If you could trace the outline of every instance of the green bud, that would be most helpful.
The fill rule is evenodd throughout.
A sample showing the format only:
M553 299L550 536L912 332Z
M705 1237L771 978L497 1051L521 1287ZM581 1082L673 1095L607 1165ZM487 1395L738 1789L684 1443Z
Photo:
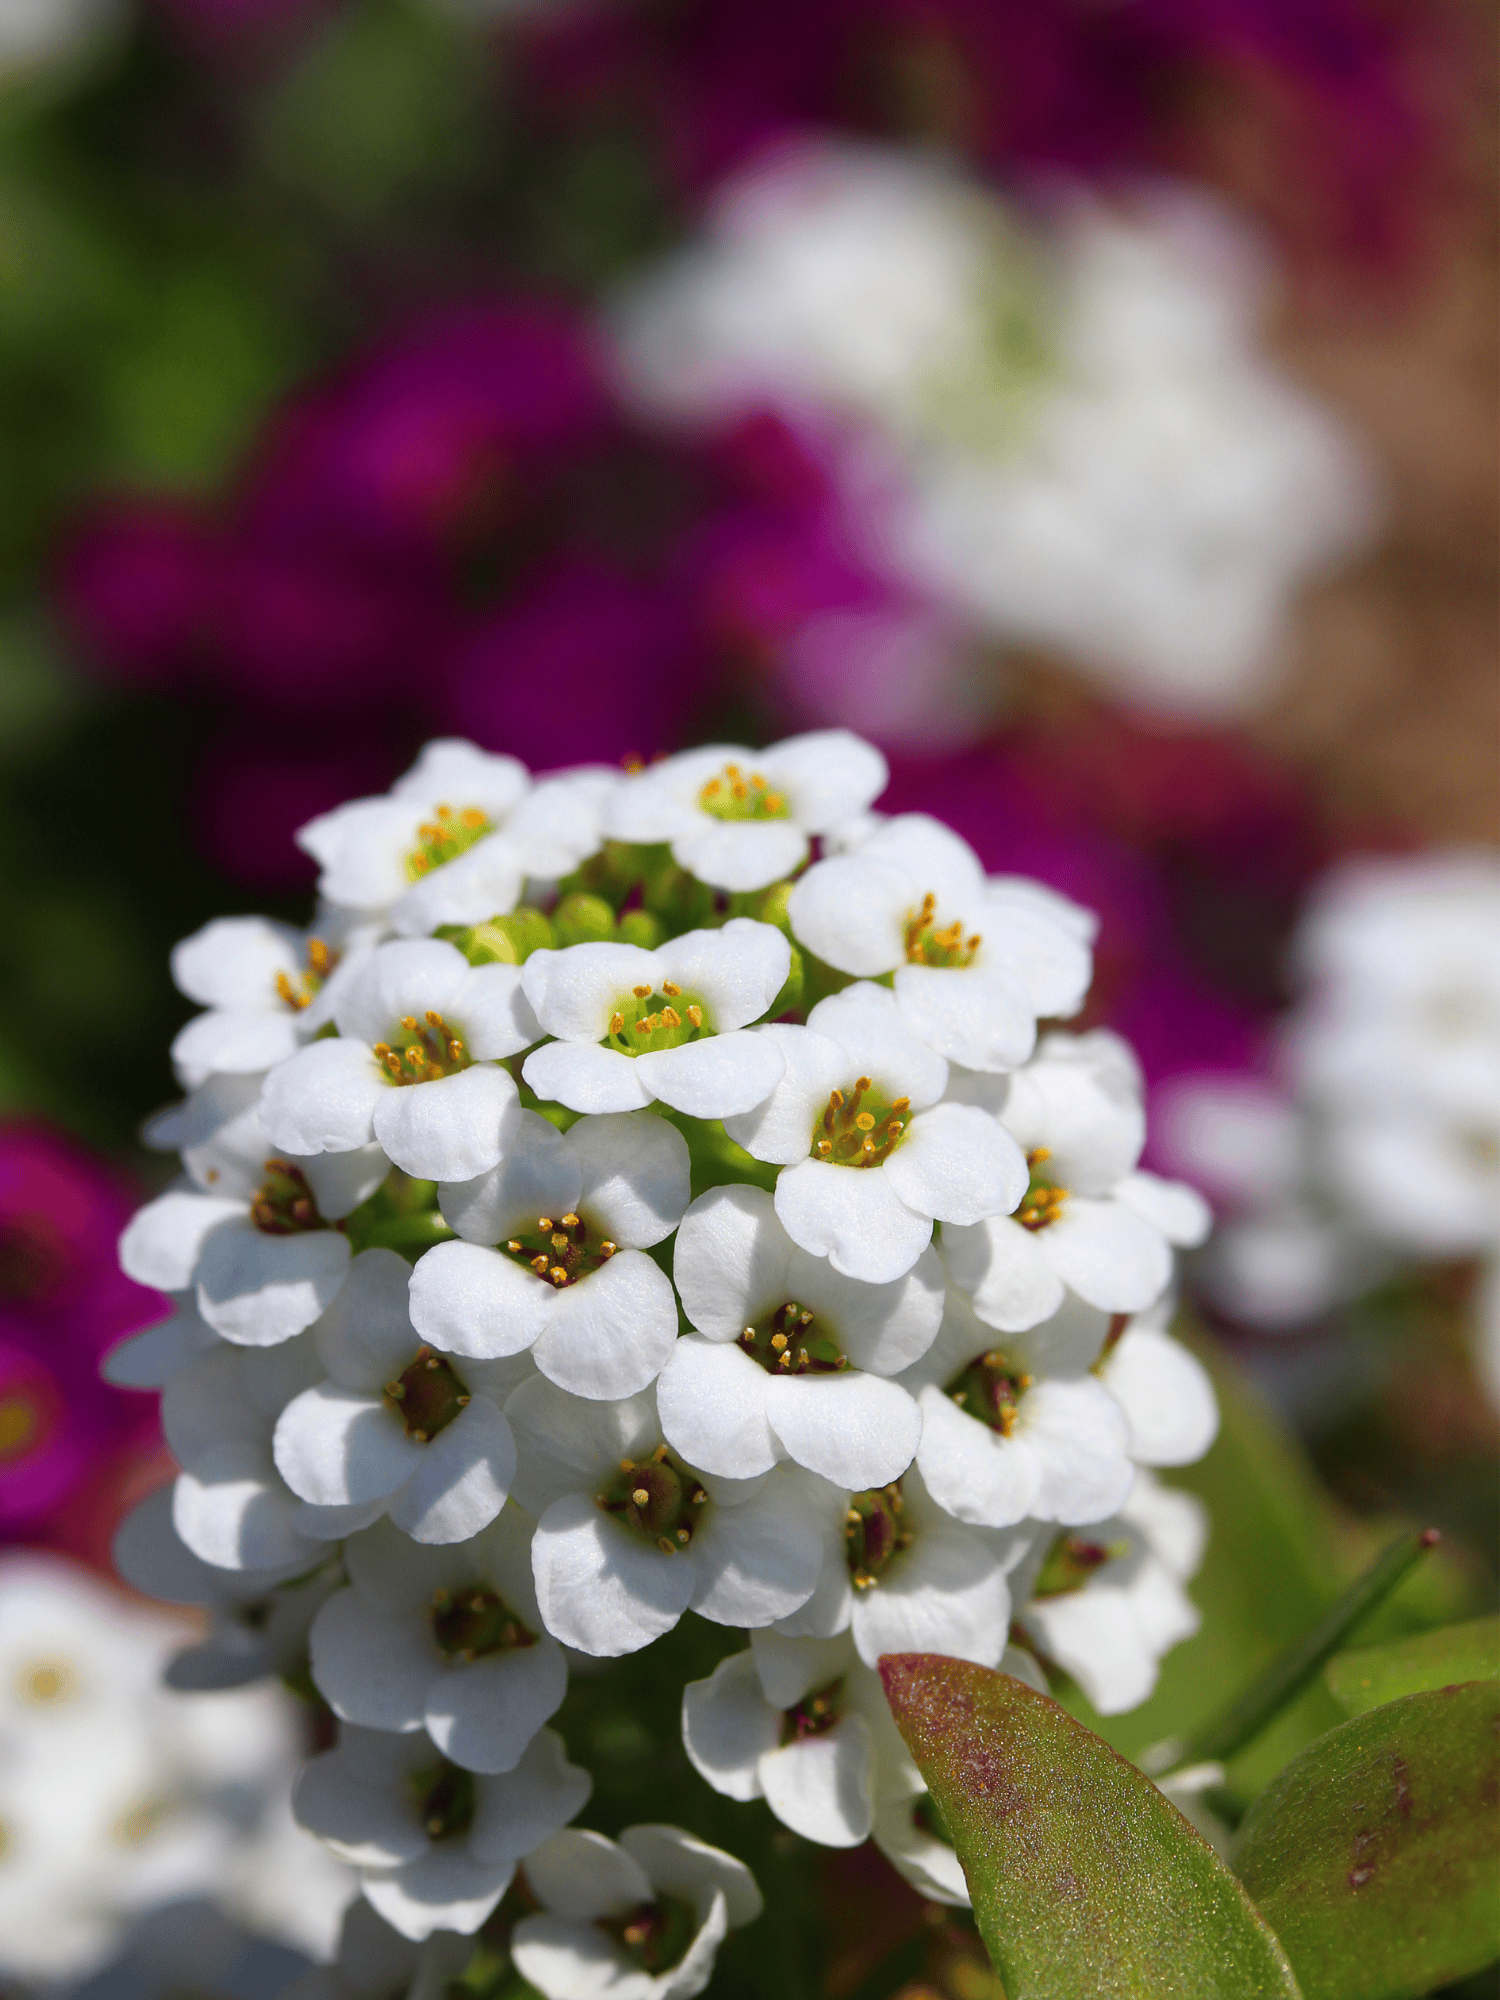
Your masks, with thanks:
M552 924L559 946L565 947L581 943L601 941L613 938L615 925L613 908L602 897L578 891L569 895L559 902L552 915Z
M649 950L654 949L663 941L664 933L663 925L658 917L644 908L638 908L620 916L616 932L620 941Z
M551 947L554 943L553 928L547 917L536 909L523 906L510 914L496 916L475 926L441 926L436 935L457 945L473 966L491 963L520 964L535 950Z
M787 879L773 884L761 894L758 908L751 913L759 920L782 930L786 935L791 936L791 927L788 912L788 899L794 884Z
M715 891L669 860L647 878L644 890L644 903L647 910L660 917L671 934L677 935L712 922L716 911Z

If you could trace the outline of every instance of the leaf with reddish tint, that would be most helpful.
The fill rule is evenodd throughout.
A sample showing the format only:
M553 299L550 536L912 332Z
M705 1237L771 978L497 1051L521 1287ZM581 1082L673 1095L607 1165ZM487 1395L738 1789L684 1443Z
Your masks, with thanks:
M1408 1695L1331 1730L1287 1767L1257 1800L1244 1822L1237 1862L1245 1884L1282 1940L1308 2000L1406 2000L1481 1969L1500 1956L1500 1895L1495 1858L1500 1848L1500 1683L1484 1681Z
M1500 1617L1488 1617L1442 1627L1382 1645L1351 1650L1335 1655L1324 1668L1324 1680L1347 1714L1358 1715L1411 1693L1472 1681L1500 1678Z
M946 1820L969 1881L977 1922L1011 2000L1296 2000L1298 1988L1276 1939L1231 1873L1149 1780L1047 1697L1009 1676L951 1657L912 1654L885 1656L879 1666L896 1722Z

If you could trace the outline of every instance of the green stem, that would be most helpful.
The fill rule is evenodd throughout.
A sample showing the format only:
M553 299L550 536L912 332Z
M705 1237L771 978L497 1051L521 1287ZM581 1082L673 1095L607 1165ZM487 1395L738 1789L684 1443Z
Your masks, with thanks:
M1219 1716L1187 1738L1177 1749L1174 1764L1227 1763L1296 1698L1361 1618L1384 1602L1419 1560L1441 1538L1438 1529L1408 1533L1390 1545L1336 1601L1309 1633L1282 1652Z

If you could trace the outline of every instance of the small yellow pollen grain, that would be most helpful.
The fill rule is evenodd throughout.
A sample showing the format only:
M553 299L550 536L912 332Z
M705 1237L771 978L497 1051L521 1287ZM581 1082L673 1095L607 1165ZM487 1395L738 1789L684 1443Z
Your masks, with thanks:
M669 997L677 997L681 992L680 986L672 980L663 980L661 988L663 994Z
M633 1503L638 1507L644 1507L648 1505L651 1497L648 1489L640 1486L632 1490L631 1497Z
M637 985L632 988L633 996L638 999L643 999L649 997L652 989L649 985Z

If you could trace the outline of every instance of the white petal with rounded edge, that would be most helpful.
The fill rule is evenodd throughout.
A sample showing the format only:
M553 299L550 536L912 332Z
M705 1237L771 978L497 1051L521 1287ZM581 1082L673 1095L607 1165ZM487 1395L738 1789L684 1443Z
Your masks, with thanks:
M293 1492L319 1506L357 1505L384 1499L399 1489L415 1471L424 1447L411 1440L378 1398L323 1383L292 1399L278 1420L273 1438L276 1467Z
M960 1410L942 1390L929 1384L917 1396L924 1422L916 1459L922 1477L936 1502L958 1520L997 1528L1013 1525L1031 1512L1041 1486L1042 1470L1039 1458L1022 1433L1007 1438Z
M634 1059L638 1074L654 1097L686 1115L707 1119L723 1119L749 1113L768 1098L784 1074L785 1064L780 1051L768 1038L743 1030L716 1035L706 1040L659 1051L646 1051Z
M488 964L471 969L455 1003L454 1012L472 1057L482 1060L500 1058L515 1054L541 1039L543 1032L524 993L520 966Z
M369 1144L374 1136L375 1109L391 1094L388 1079L365 1043L354 1040L316 1040L267 1074L260 1101L260 1117L274 1145L298 1154L346 1151Z
M556 1712L566 1694L568 1677L565 1658L556 1643L544 1635L532 1646L489 1655L450 1668L432 1682L425 1711L428 1731L443 1754L466 1769L493 1774L508 1772L515 1766L542 1725Z
M420 1342L411 1321L409 1307L410 1267L398 1253L382 1246L360 1251L350 1263L344 1284L312 1334L317 1354L328 1375L343 1388L377 1397L387 1381L400 1374L414 1357Z
M443 1659L426 1616L391 1618L371 1609L352 1588L337 1589L320 1608L309 1633L311 1675L320 1692L340 1718L368 1727L405 1732L421 1728L429 1684L443 1673Z
M618 1050L606 1049L593 1042L558 1041L546 1043L527 1057L521 1074L539 1098L560 1103L577 1112L600 1114L627 1112L645 1107L653 1100L644 1078L636 1073L636 1060Z
M763 888L792 872L809 852L806 834L790 820L744 821L720 821L701 813L690 830L676 836L671 843L672 856L678 865L712 887L732 892L747 892Z
M512 1934L511 1951L515 1966L533 1990L548 1996L567 1995L569 2000L637 2000L655 2000L663 1991L654 1976L632 1965L621 1946L606 1932L593 1923L578 1923L547 1914L520 1918Z
M330 1223L343 1220L378 1188L389 1172L390 1164L381 1148L373 1143L347 1151L304 1156L291 1163L301 1166L321 1216Z
M688 1683L683 1692L682 1727L684 1749L697 1770L717 1792L742 1802L762 1795L757 1761L779 1744L782 1716L764 1697L752 1652L746 1651L722 1660L707 1679Z
M942 1233L942 1255L955 1284L970 1296L975 1314L988 1325L1002 1331L1024 1331L1049 1319L1063 1303L1064 1285L1041 1249L1040 1233L1027 1230L1010 1216L1002 1215L972 1226L945 1224Z
M615 1657L636 1651L673 1628L691 1600L695 1578L687 1555L669 1555L645 1544L599 1511L591 1497L576 1492L555 1502L540 1518L533 1544L533 1566L538 1600L547 1629L563 1643L597 1657Z
M685 1139L675 1128L656 1114L625 1114L609 1117L580 1119L567 1133L565 1143L580 1167L579 1204L605 1236L625 1247L645 1249L667 1237L680 1221L690 1197L690 1159Z
M513 1138L519 1118L519 1096L510 1074L493 1064L478 1063L447 1077L385 1091L373 1114L375 1135L395 1165L416 1178L450 1181L471 1179L496 1165Z
M798 1608L814 1591L822 1561L821 1540L802 1503L801 1487L773 1472L751 1497L739 1505L712 1504L688 1551L695 1574L691 1602L700 1615L718 1624L764 1626Z
M963 968L902 964L895 974L895 991L902 1015L915 1033L939 1054L970 1069L995 1072L1012 1070L1027 1059L1035 1045L1035 1015L1025 994L1014 980L984 964Z
M906 1390L877 1376L854 1372L844 1374L768 1379L765 1394L765 1416L790 1458L836 1485L858 1490L886 1485L905 1471L913 1459L922 1430L921 1411Z
M203 1561L225 1570L265 1570L308 1561L317 1555L316 1547L297 1531L294 1500L271 1474L263 1449L243 1442L227 1441L198 1455L192 1470L180 1473L173 1488L172 1519L182 1543Z
M717 930L693 930L660 946L655 956L666 975L687 992L697 994L707 1003L711 1026L720 1034L746 1027L765 1013L785 983L790 969L790 945L782 931L767 923L737 916Z
M548 1120L531 1111L522 1111L506 1154L494 1168L470 1180L441 1184L438 1207L451 1228L470 1242L492 1246L509 1238L517 1229L531 1229L541 1216L556 1216L574 1209L582 1182L574 1151L564 1144L564 1136Z
M623 1829L619 1846L643 1867L656 1888L689 1896L697 1902L702 1919L705 1891L714 1890L724 1897L728 1922L736 1926L749 1923L762 1913L763 1901L749 1868L734 1856L704 1842L677 1826L648 1822Z
M366 1900L390 1926L412 1941L425 1940L440 1931L471 1935L479 1929L499 1901L514 1874L514 1863L488 1863L473 1858L462 1846L451 1850L439 1846L395 1873L371 1872L364 1875L361 1885Z
M677 1340L655 1387L663 1435L686 1459L703 1470L733 1478L748 1478L770 1470L779 1456L766 1413L768 1379L764 1370L733 1343L713 1342L696 1333Z
M202 1244L211 1231L225 1222L245 1217L247 1205L242 1201L203 1195L189 1189L172 1189L138 1210L121 1235L118 1252L123 1271L138 1283L165 1291L181 1292L191 1287Z
M520 898L526 872L523 860L507 830L487 835L462 854L431 871L412 884L392 905L388 917L393 929L404 936L419 937L446 925L474 925L497 913L508 913Z
M536 1516L561 1497L584 1488L592 1493L615 1476L621 1457L642 1457L654 1449L660 1437L654 1397L648 1392L615 1403L576 1398L538 1375L518 1386L504 1407L520 1444L521 1460L514 1493L518 1503Z
M532 1351L537 1367L551 1381L579 1397L616 1399L633 1395L653 1382L671 1353L677 1337L677 1305L670 1281L644 1252L624 1249L581 1281L556 1293L552 1315Z
M313 1323L334 1300L350 1266L349 1240L339 1232L318 1230L279 1235L263 1234L242 1214L220 1224L205 1237L196 1271L196 1301L202 1317L223 1338L241 1346L270 1346L289 1339Z
M560 950L540 950L530 954L523 968L524 992L545 1032L568 1041L597 1044L605 1034L613 1008L638 985L654 988L662 974L655 954L623 942L604 941L579 944Z
M1109 1517L1124 1503L1135 1480L1134 1469L1125 1455L1127 1432L1121 1413L1100 1382L1087 1375L1077 1380L1042 1380L1026 1393L1021 1408L1020 1424L1041 1465L1041 1481L1030 1511L1038 1518L1074 1524L1089 1524Z
M853 1365L884 1376L894 1375L920 1358L931 1346L943 1318L946 1277L936 1249L928 1248L905 1277L880 1286L846 1278L822 1260L810 1258L805 1252L794 1252L787 1273L789 1287L785 1296L813 1309L828 1324Z
M868 1726L860 1715L846 1714L831 1730L775 1750L762 1757L757 1771L765 1798L780 1820L805 1838L833 1847L856 1847L868 1837L873 1818L873 1756Z
M826 1256L837 1271L875 1284L903 1277L931 1242L931 1217L919 1214L901 1201L882 1169L857 1169L814 1160L802 1160L779 1175L774 1200L776 1213L791 1239L814 1256Z
M861 981L818 1002L808 1015L808 1028L837 1040L857 1073L868 1074L887 1098L907 1096L918 1111L936 1103L943 1095L948 1079L948 1062L923 1043L907 1024L894 994L888 988Z
M436 1245L418 1260L410 1279L410 1312L413 1326L421 1339L450 1353L463 1356L498 1357L517 1353L531 1346L549 1323L560 1295L528 1269L501 1252L474 1243L458 1241Z
M586 1923L603 1916L624 1911L651 1897L653 1884L645 1869L623 1848L599 1833L569 1826L556 1833L528 1857L528 1878L538 1899L554 1914L570 1922Z
M1010 1592L998 1561L981 1536L951 1524L945 1527L923 1526L914 1547L899 1557L873 1588L855 1594L851 1624L855 1645L866 1666L876 1667L882 1654L901 1652L937 1653L995 1667L1004 1652L1010 1619Z
M786 905L796 938L827 964L858 977L875 977L901 964L905 956L904 920L921 901L905 868L858 854L819 861L793 884Z
M758 1315L795 1296L789 1289L788 1267L793 1247L776 1217L771 1193L744 1183L713 1187L693 1203L682 1218L673 1252L673 1276L688 1318L699 1332L716 1341L733 1341Z
M516 1451L509 1425L500 1410L485 1397L475 1394L467 1407L420 1449L422 1457L408 1480L390 1501L390 1518L416 1541L433 1545L464 1542L493 1520L504 1504L516 1470Z
M340 1035L372 1045L390 1040L404 1017L414 1016L420 1021L429 1010L445 1016L452 1011L473 970L464 955L451 943L431 937L393 941L380 945L342 989L334 1016Z
M806 1157L812 1148L814 1125L826 1107L831 1090L851 1080L849 1059L838 1043L805 1027L772 1023L751 1031L775 1044L785 1063L784 1075L769 1097L752 1111L723 1120L727 1135L757 1158L779 1164L791 1164Z
M513 1769L501 1774L484 1774L476 1784L476 1811L469 1839L470 1851L483 1860L505 1860L529 1855L581 1809L592 1790L589 1773L567 1761L563 1740L552 1730L542 1729L533 1738Z
M298 972L304 955L301 935L290 926L259 917L216 918L173 947L170 960L173 982L185 996L210 1009L252 1009L282 1013L277 987L277 974Z
M880 1169L900 1198L914 1210L961 1226L1013 1211L1026 1191L1029 1176L1024 1154L996 1120L976 1107L947 1103L916 1115L905 1137Z
M1139 1463L1154 1466L1186 1465L1202 1457L1218 1433L1219 1415L1211 1381L1201 1364L1185 1347L1157 1329L1130 1325L1101 1367L1102 1384L1121 1407L1128 1426L1130 1456Z
M873 745L847 729L829 728L787 737L750 759L754 768L765 776L773 789L783 789L800 825L818 834L868 807L887 785L889 773L885 757Z
M1199 1193L1185 1182L1165 1179L1149 1172L1137 1170L1125 1176L1112 1190L1113 1197L1146 1218L1174 1245L1185 1248L1196 1247L1206 1241L1213 1224L1212 1211Z
M1087 994L1093 971L1091 937L1057 905L1043 905L1033 893L1037 885L1000 883L990 883L976 921L984 939L982 963L997 971L1024 993L1031 1011L1039 1017L1058 1019L1075 1015Z
M1172 1275L1172 1251L1157 1227L1119 1202L1073 1198L1064 1203L1060 1218L1039 1232L1044 1256L1059 1278L1088 1303L1108 1312L1135 1312L1148 1306L1163 1292Z
M302 1042L291 1010L279 1013L263 1009L223 1008L197 1015L178 1032L171 1045L171 1057L177 1072L191 1088L215 1073L263 1073L294 1054Z
M380 1867L414 1861L429 1848L428 1838L416 1821L415 1814L392 1786L388 1788L359 1780L342 1748L315 1756L303 1767L293 1790L293 1807L298 1824L331 1846L339 1856L357 1866Z

